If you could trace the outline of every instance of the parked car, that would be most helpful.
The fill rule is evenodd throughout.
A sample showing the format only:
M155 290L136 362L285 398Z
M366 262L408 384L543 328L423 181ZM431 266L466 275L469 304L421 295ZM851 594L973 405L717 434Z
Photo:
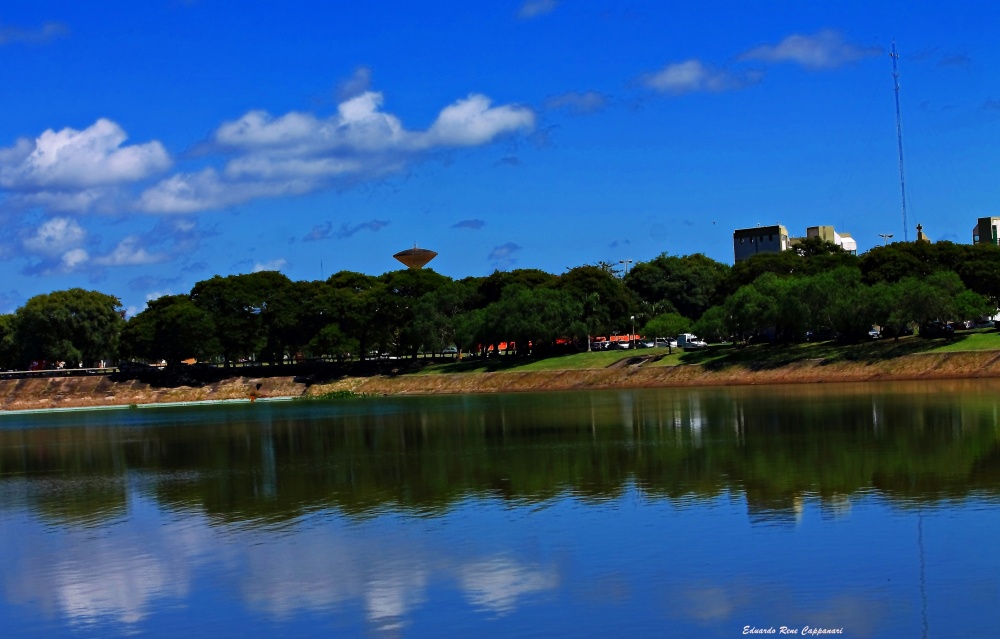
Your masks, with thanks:
M446 346L442 351L442 355L457 355L459 351L456 345Z
M664 337L657 337L654 341L655 347L669 347L676 348L678 345L676 339Z
M929 338L952 337L954 334L954 327L941 321L936 321L925 324L920 327L919 335L922 337Z

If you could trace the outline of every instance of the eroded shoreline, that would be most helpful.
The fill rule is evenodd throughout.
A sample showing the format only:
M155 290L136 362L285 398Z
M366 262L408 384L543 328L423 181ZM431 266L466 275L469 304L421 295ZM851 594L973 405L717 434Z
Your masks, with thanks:
M136 380L114 381L108 377L0 379L0 411L10 411L119 406L227 400L308 397L344 392L368 395L412 395L552 391L599 389L821 383L988 378L1000 377L1000 351L961 352L917 354L876 361L849 361L805 360L775 368L760 368L738 365L716 368L700 365L657 366L646 362L595 369L548 371L516 371L480 373L379 375L364 377L348 377L310 385L290 377L235 377L201 386L158 388Z

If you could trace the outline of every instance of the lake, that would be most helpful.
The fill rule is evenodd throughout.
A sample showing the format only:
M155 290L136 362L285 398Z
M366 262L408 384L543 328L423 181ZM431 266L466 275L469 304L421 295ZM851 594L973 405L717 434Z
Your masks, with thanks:
M801 636L896 637L994 636L1000 623L1000 380L959 381L314 400L0 415L0 636L7 637L717 637L760 636L764 630Z

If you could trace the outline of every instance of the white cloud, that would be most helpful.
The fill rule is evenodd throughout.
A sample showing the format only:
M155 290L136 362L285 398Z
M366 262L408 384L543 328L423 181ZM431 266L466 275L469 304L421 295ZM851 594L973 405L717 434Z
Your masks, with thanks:
M645 75L640 79L644 85L659 92L677 95L698 92L710 92L715 93L742 89L758 83L763 77L761 72L754 70L735 72L710 66L696 59L690 59L684 62L668 64L659 71Z
M77 247L83 243L87 235L86 231L72 218L57 217L44 222L31 236L23 240L24 248L33 253L48 257L58 256L73 248Z
M256 263L253 268L254 273L265 271L279 271L288 265L288 261L283 258L279 258L268 262L260 263Z
M762 45L749 50L739 56L739 60L751 60L772 63L791 62L812 70L834 69L850 63L856 62L864 58L879 55L884 51L879 47L862 47L845 41L840 33L826 28L811 36L793 34L775 45Z
M118 245L107 255L94 258L93 263L102 266L127 266L152 264L162 262L168 259L167 255L160 253L150 253L144 248L139 245L139 237L129 236L120 241Z
M59 131L47 130L32 142L20 139L13 148L0 149L0 187L8 190L29 192L56 190L78 191L94 187L110 186L138 181L169 168L171 161L163 146L156 141L138 145L122 146L127 137L121 126L107 119L100 119L82 132L67 127Z
M491 107L491 100L484 95L472 94L465 99L458 101L442 110L438 117L420 143L421 146L472 146L484 144L505 133L512 131L531 128L535 119L534 113L529 109L516 106Z
M82 131L69 128L45 131L34 140L21 139L9 147L0 148L0 186L2 206L8 210L38 209L52 213L77 212L136 212L182 214L225 208L260 198L294 196L375 179L403 170L408 164L437 149L486 145L500 136L533 127L536 115L528 108L514 105L493 106L487 97L475 93L444 108L427 131L407 130L398 117L382 110L383 94L365 90L342 101L328 118L298 111L275 116L261 110L250 111L236 120L221 124L204 148L229 157L222 162L208 162L204 169L174 173L136 191L138 185L167 170L173 162L159 141L128 145L126 132L112 120L100 119ZM361 68L352 80L352 91L364 89L371 73ZM128 260L150 259L133 254ZM120 258L105 256L106 261Z
M84 264L88 261L89 255L87 251L81 248L76 248L68 251L62 256L61 261L63 266L66 271L71 271Z
M275 196L284 193L305 193L304 188L297 191L291 191L292 182L273 184L265 182L226 182L214 168L207 168L198 173L188 174L178 174L164 180L142 193L137 202L137 207L143 211L153 213L192 213L208 209L226 207L260 197Z
M536 117L530 109L513 105L493 106L486 96L473 94L444 108L427 131L408 131L396 116L382 111L382 93L366 91L342 102L334 115L324 119L308 113L293 112L277 117L258 110L249 112L237 120L221 124L211 140L217 150L236 154L221 171L210 167L196 173L182 173L169 177L142 193L137 204L140 210L155 213L191 213L212 208L223 208L258 198L305 194L337 185L381 177L400 170L423 153L437 149L484 145L505 134L533 127Z

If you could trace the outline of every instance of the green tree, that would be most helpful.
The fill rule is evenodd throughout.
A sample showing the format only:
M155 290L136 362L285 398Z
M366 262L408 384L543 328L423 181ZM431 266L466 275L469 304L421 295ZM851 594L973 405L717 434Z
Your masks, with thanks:
M213 358L220 353L221 348L215 335L214 323L208 313L195 305L187 295L162 296L147 303L147 308L127 321L122 331L122 351L127 356L150 360L164 360L169 364L176 364L191 357L200 360Z
M478 333L486 343L496 345L502 342L515 343L517 355L526 355L532 352L544 353L551 349L558 338L585 337L587 328L581 319L583 305L566 292L545 288L533 290L521 285L513 285L506 288L500 300L488 306L483 314L478 316L483 323Z
M342 360L353 352L357 352L359 347L358 341L344 334L336 323L324 325L308 343L306 348L310 355L315 357L332 356Z
M16 316L13 314L4 314L0 316L0 369L12 369L17 367L17 352L14 329Z
M587 326L587 331L589 335L601 334L606 335L627 325L631 315L636 314L640 299L625 287L622 281L609 272L597 266L588 265L571 269L559 277L555 285L556 289L566 292L582 305L584 312L583 320Z
M721 305L710 307L692 326L693 332L709 342L719 342L727 340L730 334L729 327L731 323L725 307Z
M457 342L457 320L460 315L469 309L475 297L476 291L473 285L461 282L450 282L435 290L422 295L414 304L411 328L415 338L424 352L439 353L447 346Z
M656 304L667 302L680 314L691 319L696 319L710 307L724 300L723 287L729 275L730 267L700 254L681 256L661 255L648 262L639 262L624 278L625 285L647 303Z
M197 307L208 313L215 326L215 336L219 343L224 364L228 367L235 361L242 357L255 357L265 343L262 327L261 316L264 300L261 292L255 287L256 279L245 274L224 277L218 276L196 283L191 292L191 299Z
M674 337L682 333L690 332L691 328L691 320L677 313L665 313L655 317L647 322L642 329L643 336L647 338L666 337Z
M416 304L420 298L433 292L448 284L451 280L429 269L404 269L386 273L379 278L384 285L383 295L380 301L380 318L385 321L392 350L409 354L412 358L417 356L425 336L417 323Z
M750 337L763 331L771 325L774 302L763 295L752 283L741 287L732 295L727 298L724 305L726 316L729 322L728 331L736 340L745 341Z
M95 291L74 288L33 297L15 313L14 328L14 340L20 348L20 360L24 365L33 360L64 361L68 366L89 365L114 359L117 355L121 328L124 323L124 311L118 298Z

